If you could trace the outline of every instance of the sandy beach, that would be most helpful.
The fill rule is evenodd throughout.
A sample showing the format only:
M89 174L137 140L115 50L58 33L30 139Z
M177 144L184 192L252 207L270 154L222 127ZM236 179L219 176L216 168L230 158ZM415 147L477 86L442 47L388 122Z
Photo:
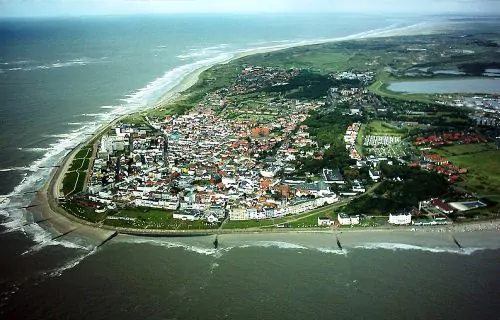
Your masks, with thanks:
M103 227L80 219L64 211L58 204L61 185L66 171L75 156L83 145L109 128L114 124L128 115L124 115L101 127L95 134L75 148L60 161L59 166L53 170L42 189L37 192L36 199L37 207L33 208L33 212L42 212L42 219L48 219L44 224L49 226L61 234L75 229L77 233L87 237L105 239L111 235L115 230L124 234L155 236L170 236L208 234L215 234L214 230L189 231L155 230L140 230ZM334 236L340 233L347 239L352 239L369 234L376 235L377 238L389 240L397 235L411 242L418 238L428 237L434 239L434 236L428 236L429 233L440 234L446 234L446 244L451 239L450 235L457 233L471 233L476 234L483 233L496 238L500 229L500 221L493 221L489 222L475 222L436 227L423 227L381 228L323 229L272 229L218 230L217 234L228 234L224 237L237 236L250 236L269 234L284 236L288 237L292 234L312 236L316 234L328 234ZM432 33L433 29L421 24L415 26L383 31L378 33L368 33L342 38L295 44L290 44L267 48L259 48L238 53L231 58L220 63L226 63L239 58L250 55L275 51L300 46L312 45L320 43L377 37L385 37L420 33ZM180 97L183 92L187 90L197 82L201 74L213 65L198 68L184 78L172 89L167 92L152 108L160 108Z

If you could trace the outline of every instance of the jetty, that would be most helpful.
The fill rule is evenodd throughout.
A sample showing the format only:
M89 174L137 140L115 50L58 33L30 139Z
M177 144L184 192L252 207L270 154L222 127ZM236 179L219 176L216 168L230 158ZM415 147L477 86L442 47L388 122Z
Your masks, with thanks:
M101 247L108 242L114 238L118 235L118 232L114 231L116 232L114 232L102 241L96 248L100 248Z
M214 248L217 249L218 247L219 242L218 241L218 237L216 234L215 240L213 242Z
M340 241L338 237L338 235L336 235L336 241L337 245L340 250L343 250L343 248Z
M51 239L52 241L55 240L56 240L63 237L64 236L73 232L77 230L79 228L74 228L72 229L57 236L56 236Z
M453 241L457 246L460 250L464 250L463 249L462 245L458 242L454 235L452 235L452 239Z

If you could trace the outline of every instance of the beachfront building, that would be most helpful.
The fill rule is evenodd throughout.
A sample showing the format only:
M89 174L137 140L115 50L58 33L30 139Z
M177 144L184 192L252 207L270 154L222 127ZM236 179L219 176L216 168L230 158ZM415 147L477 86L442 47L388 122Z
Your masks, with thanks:
M340 213L338 216L338 221L340 225L357 225L360 223L360 219L359 215L354 216L350 216L346 214Z
M247 213L246 209L242 208L234 208L230 211L229 218L232 221L238 221L249 220L249 217Z
M454 208L448 204L443 202L443 201L438 198L433 198L435 199L431 199L430 204L437 209L446 214L449 214L453 212L454 210Z
M176 219L186 221L192 221L199 220L199 214L198 214L194 211L189 211L184 212L180 211L176 211L173 215L173 219Z
M400 225L404 225L411 224L412 220L412 217L410 213L400 213L398 214L391 214L390 213L388 222L391 224Z
M318 226L330 226L334 225L334 221L327 217L318 217Z

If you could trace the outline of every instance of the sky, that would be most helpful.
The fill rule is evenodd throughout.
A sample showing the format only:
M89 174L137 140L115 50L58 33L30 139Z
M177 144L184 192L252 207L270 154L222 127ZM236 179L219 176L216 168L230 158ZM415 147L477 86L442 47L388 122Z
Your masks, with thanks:
M28 16L69 16L162 13L276 13L330 12L377 13L450 14L500 14L500 0L0 0L0 16L5 17Z

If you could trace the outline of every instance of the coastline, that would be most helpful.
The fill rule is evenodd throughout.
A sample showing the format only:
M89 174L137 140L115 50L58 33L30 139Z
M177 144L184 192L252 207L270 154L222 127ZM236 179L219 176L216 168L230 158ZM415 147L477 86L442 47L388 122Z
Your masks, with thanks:
M140 236L170 237L175 236L197 236L219 234L259 234L270 233L274 234L307 233L322 233L326 234L370 232L384 233L389 234L395 232L440 232L453 233L476 232L495 230L500 231L500 220L489 223L481 222L471 222L447 226L431 227L416 227L410 226L389 228L385 227L365 228L358 227L349 229L340 228L334 229L315 228L305 229L231 229L209 230L156 230L116 228L88 222L68 213L58 205L59 189L67 169L73 158L81 148L122 119L140 111L136 111L123 115L100 127L93 135L70 151L59 163L59 167L53 169L42 188L37 192L36 199L39 204L32 212L42 212L42 219L50 219L45 222L58 232L64 233L77 227L77 233L106 240L112 234L116 233ZM283 50L294 47L307 46L317 44L378 37L386 37L410 34L415 26L386 30L377 33L365 33L359 36L354 35L342 38L295 44L280 45L275 47L259 48L235 53L232 57L212 65L202 66L188 74L176 85L162 96L151 108L159 108L179 98L183 92L196 84L201 74L215 65L228 63L239 58L256 54ZM428 30L417 27L418 31L433 32L432 28Z

